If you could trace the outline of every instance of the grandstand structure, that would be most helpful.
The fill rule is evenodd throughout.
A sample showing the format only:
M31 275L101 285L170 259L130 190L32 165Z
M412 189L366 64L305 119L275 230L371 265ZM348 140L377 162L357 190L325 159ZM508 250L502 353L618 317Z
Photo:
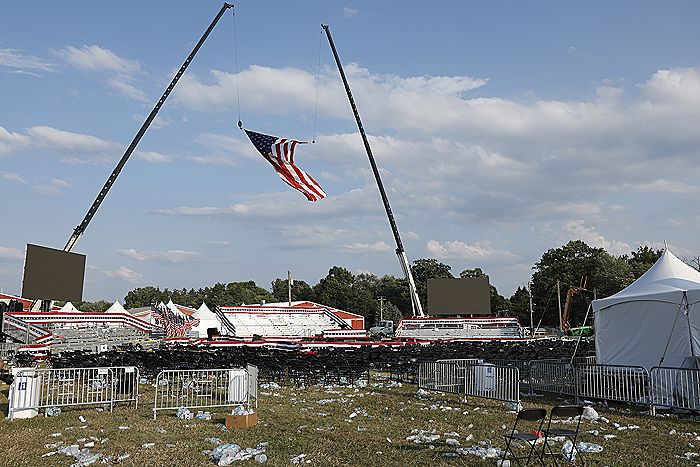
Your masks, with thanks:
M230 337L246 339L258 337L263 338L291 338L295 339L321 337L328 331L347 330L361 331L355 336L364 332L364 316L337 309L308 301L297 301L290 304L286 302L236 306L219 308L235 329L235 335Z

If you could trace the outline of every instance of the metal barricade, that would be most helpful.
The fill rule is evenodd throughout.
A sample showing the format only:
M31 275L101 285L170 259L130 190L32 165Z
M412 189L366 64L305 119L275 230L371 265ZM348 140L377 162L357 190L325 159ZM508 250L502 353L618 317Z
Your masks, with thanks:
M250 407L252 398L257 395L257 367L249 366L253 368L207 369L185 370L163 370L157 375L153 412L154 420L159 410L176 410L182 406L189 409L234 406L245 406ZM250 390L255 387L255 394Z
M458 394L462 392L464 385L464 370L460 370L459 366L453 363L447 362L421 362L419 366L418 385L420 388Z
M579 381L577 397L633 403L645 405L649 403L649 373L645 368L637 366L585 364L576 365Z
M246 370L249 376L248 381L248 391L250 399L255 399L255 406L257 409L258 403L258 367L253 365L247 365Z
M520 377L518 368L513 366L499 366L486 363L484 364L468 365L464 367L464 389L462 393L467 396L498 400L508 402L520 402Z
M8 418L12 419L14 411L32 409L45 409L49 407L59 407L93 405L101 405L108 406L111 412L116 402L138 401L138 370L134 367L96 367L92 368L34 369L24 369L17 372L10 388Z
M568 395L577 395L577 374L574 366L569 363L565 362L549 360L535 360L529 362L529 382L530 392L547 392Z
M681 368L669 367L653 367L650 372L650 379L652 387L650 401L652 408L657 407L675 408L691 410L700 410L700 369Z
M488 359L484 362L493 364L499 366L514 367L518 369L520 378L520 385L529 385L529 372L530 368L528 360L518 360L496 359Z

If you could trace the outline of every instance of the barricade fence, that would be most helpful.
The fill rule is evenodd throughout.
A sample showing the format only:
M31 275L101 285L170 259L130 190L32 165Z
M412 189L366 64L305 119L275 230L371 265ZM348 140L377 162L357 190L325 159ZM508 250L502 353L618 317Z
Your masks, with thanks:
M651 388L651 395L652 410L656 407L677 408L691 410L700 410L700 369L662 367L653 367L650 372Z
M253 397L257 407L257 367L250 365L246 368L178 370L164 370L159 373L156 379L153 414L155 420L158 411L167 410L178 410L181 406L189 409L196 408L208 408L232 406L245 406L250 409Z
M38 410L53 407L60 407L94 405L105 405L112 411L115 403L122 402L133 402L138 405L138 390L139 370L135 367L93 367L95 368L33 369L24 369L17 371L9 392L8 418L13 419L16 412L20 410Z
M419 368L418 384L421 388L470 396L512 402L520 402L520 378L518 369L514 367L474 363L463 360L455 362L455 360L445 360L447 361L427 362L420 363Z

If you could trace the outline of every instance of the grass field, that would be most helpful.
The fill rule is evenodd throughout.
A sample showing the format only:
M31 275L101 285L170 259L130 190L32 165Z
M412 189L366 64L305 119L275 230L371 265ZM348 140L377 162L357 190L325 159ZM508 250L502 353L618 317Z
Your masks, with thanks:
M426 398L418 399L414 384L391 388L383 387L386 380L375 379L365 388L339 387L287 387L271 390L261 389L258 409L259 425L253 428L222 432L218 424L223 422L228 409L213 409L211 421L177 419L173 412L162 412L154 422L152 415L153 387L141 384L141 401L138 410L119 406L111 413L93 408L64 409L60 416L0 422L0 466L28 466L71 465L75 458L58 454L41 458L45 454L57 450L45 444L84 444L92 440L95 444L91 451L114 457L129 454L123 465L146 466L210 466L216 464L201 452L216 447L205 438L216 437L227 443L236 443L245 448L267 442L268 465L290 465L290 456L305 454L310 466L390 466L429 465L434 466L495 465L495 459L482 460L475 456L446 457L446 453L455 452L455 447L446 444L445 439L451 437L459 440L462 448L489 439L495 447L504 447L501 434L511 427L515 415L506 412L502 403L477 399L462 402L457 396L431 392ZM692 417L650 417L637 408L619 407L596 407L597 412L611 422L582 422L580 440L602 444L604 452L587 454L587 464L617 466L695 465L700 459L687 459L686 453L700 452L700 424ZM430 445L405 440L413 429L434 430L441 437ZM539 397L524 400L525 407L538 406L548 408L560 401ZM0 389L0 404L7 408L7 385ZM617 430L615 423L622 427L638 425L638 429ZM603 434L615 434L615 438L604 441ZM155 443L154 447L142 447L148 443ZM78 421L81 414L86 421ZM251 459L244 464L255 464Z

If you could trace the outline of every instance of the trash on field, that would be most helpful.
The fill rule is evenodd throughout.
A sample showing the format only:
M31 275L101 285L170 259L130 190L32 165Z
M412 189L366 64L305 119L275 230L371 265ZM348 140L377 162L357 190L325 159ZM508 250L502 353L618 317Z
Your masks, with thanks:
M58 416L61 414L61 408L59 407L49 407L45 409L45 414L47 417L51 417Z
M516 413L523 409L522 403L518 402L506 402L505 405L506 411L509 413Z
M142 443L142 448L150 449L151 448L155 447L155 443L144 443L143 445Z
M573 463L576 458L576 452L574 448L573 443L569 440L567 440L562 447L561 451L564 461Z
M581 442L577 442L576 445L577 450L580 452L594 453L601 452L603 451L603 447L601 445L593 443Z
M600 417L596 410L591 407L584 407L582 416L584 419L591 420L591 421L598 420Z
M192 419L193 415L191 411L185 407L180 407L177 411L176 415L178 419Z
M212 417L211 416L210 412L200 411L198 411L194 418L201 420L211 420Z

